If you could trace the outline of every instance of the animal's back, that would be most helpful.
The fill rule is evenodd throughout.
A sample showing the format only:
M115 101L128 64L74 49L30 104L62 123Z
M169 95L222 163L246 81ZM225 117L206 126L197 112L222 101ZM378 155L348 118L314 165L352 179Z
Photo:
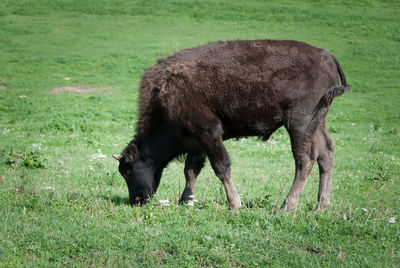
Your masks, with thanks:
M143 76L141 94L141 118L145 118L154 107L148 107L153 103L150 99L156 98L168 112L178 117L183 113L187 113L196 109L205 112L206 108L219 117L224 124L234 132L233 136L238 135L260 135L265 132L268 125L275 129L275 125L281 125L288 112L298 104L312 98L311 102L315 102L332 87L338 84L336 67L330 53L325 50L297 41L253 40L255 41L239 41L217 42L182 50L164 59L159 59L157 64L150 68ZM260 133L245 133L248 128L258 128Z

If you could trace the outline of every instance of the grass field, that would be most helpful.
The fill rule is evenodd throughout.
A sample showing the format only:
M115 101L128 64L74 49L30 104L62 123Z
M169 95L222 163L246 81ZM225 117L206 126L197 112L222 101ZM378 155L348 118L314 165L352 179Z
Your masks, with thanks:
M400 262L400 4L396 1L353 0L339 1L259 1L210 1L152 1L0 0L0 266L143 266L188 267L195 266L352 267L397 267ZM127 188L111 155L120 152L133 136L137 113L136 103L141 74L160 57L167 56L180 49L218 40L232 40L237 39L296 39L326 48L335 54L342 64L353 90L336 99L328 115L327 126L337 148L333 181L331 207L323 212L314 212L318 189L318 168L314 167L295 214L275 213L286 196L294 176L294 164L286 131L280 128L267 143L251 138L225 142L232 161L232 175L245 206L233 214L228 210L222 185L207 163L199 177L195 193L199 203L194 206L178 205L178 199L184 185L183 163L175 160L166 168L157 195L144 207L129 207ZM170 206L162 206L157 200L170 200Z

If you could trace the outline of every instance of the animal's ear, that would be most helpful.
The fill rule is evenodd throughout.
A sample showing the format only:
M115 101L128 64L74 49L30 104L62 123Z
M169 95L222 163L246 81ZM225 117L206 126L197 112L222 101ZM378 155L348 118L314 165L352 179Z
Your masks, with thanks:
M127 161L133 166L134 163L138 156L138 150L135 144L134 143L130 143L124 150L122 154L122 156L126 157Z

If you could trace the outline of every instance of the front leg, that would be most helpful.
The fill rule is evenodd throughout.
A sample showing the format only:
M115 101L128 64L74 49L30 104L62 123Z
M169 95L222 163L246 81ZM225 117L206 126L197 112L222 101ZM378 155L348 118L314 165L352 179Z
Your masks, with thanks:
M182 194L179 202L182 203L187 202L193 199L194 189L197 178L200 172L204 165L205 159L205 154L203 153L188 153L185 163L184 173L185 175L186 183L185 188Z
M231 210L238 210L241 206L241 201L235 186L231 177L230 168L230 162L228 154L224 145L221 137L218 139L211 139L204 144L212 167L216 175L221 181L225 189L228 203Z

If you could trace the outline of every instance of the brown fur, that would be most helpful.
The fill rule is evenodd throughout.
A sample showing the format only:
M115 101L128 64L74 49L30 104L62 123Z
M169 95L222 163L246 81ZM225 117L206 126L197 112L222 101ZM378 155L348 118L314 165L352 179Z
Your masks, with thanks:
M204 161L204 155L208 156L216 174L224 184L230 206L233 210L241 204L230 176L230 162L222 141L229 138L245 136L259 136L266 140L277 128L284 126L288 130L292 143L292 149L296 163L296 175L294 184L282 208L293 208L296 204L303 185L297 181L304 181L308 174L308 169L320 155L326 155L325 151L333 151L333 143L325 131L325 118L333 98L345 92L348 88L343 70L336 58L326 50L295 41L254 40L256 41L240 41L218 42L182 50L164 59L159 59L157 63L146 71L142 79L139 103L139 120L137 126L135 139L131 142L137 146L137 153L142 157L140 161L149 162L148 167L161 176L162 170L170 160L180 154L189 153L185 171L187 186L182 197L182 201L188 200L188 196L193 194L194 183ZM324 199L323 204L318 200L321 207L329 206L329 199L325 201L330 183L331 175L325 178L327 186L319 190ZM157 177L150 192L155 192L159 182ZM331 160L326 166L330 166L334 158L329 155ZM338 75L343 82L340 86ZM308 168L303 172L305 164ZM331 174L331 169L326 172Z

